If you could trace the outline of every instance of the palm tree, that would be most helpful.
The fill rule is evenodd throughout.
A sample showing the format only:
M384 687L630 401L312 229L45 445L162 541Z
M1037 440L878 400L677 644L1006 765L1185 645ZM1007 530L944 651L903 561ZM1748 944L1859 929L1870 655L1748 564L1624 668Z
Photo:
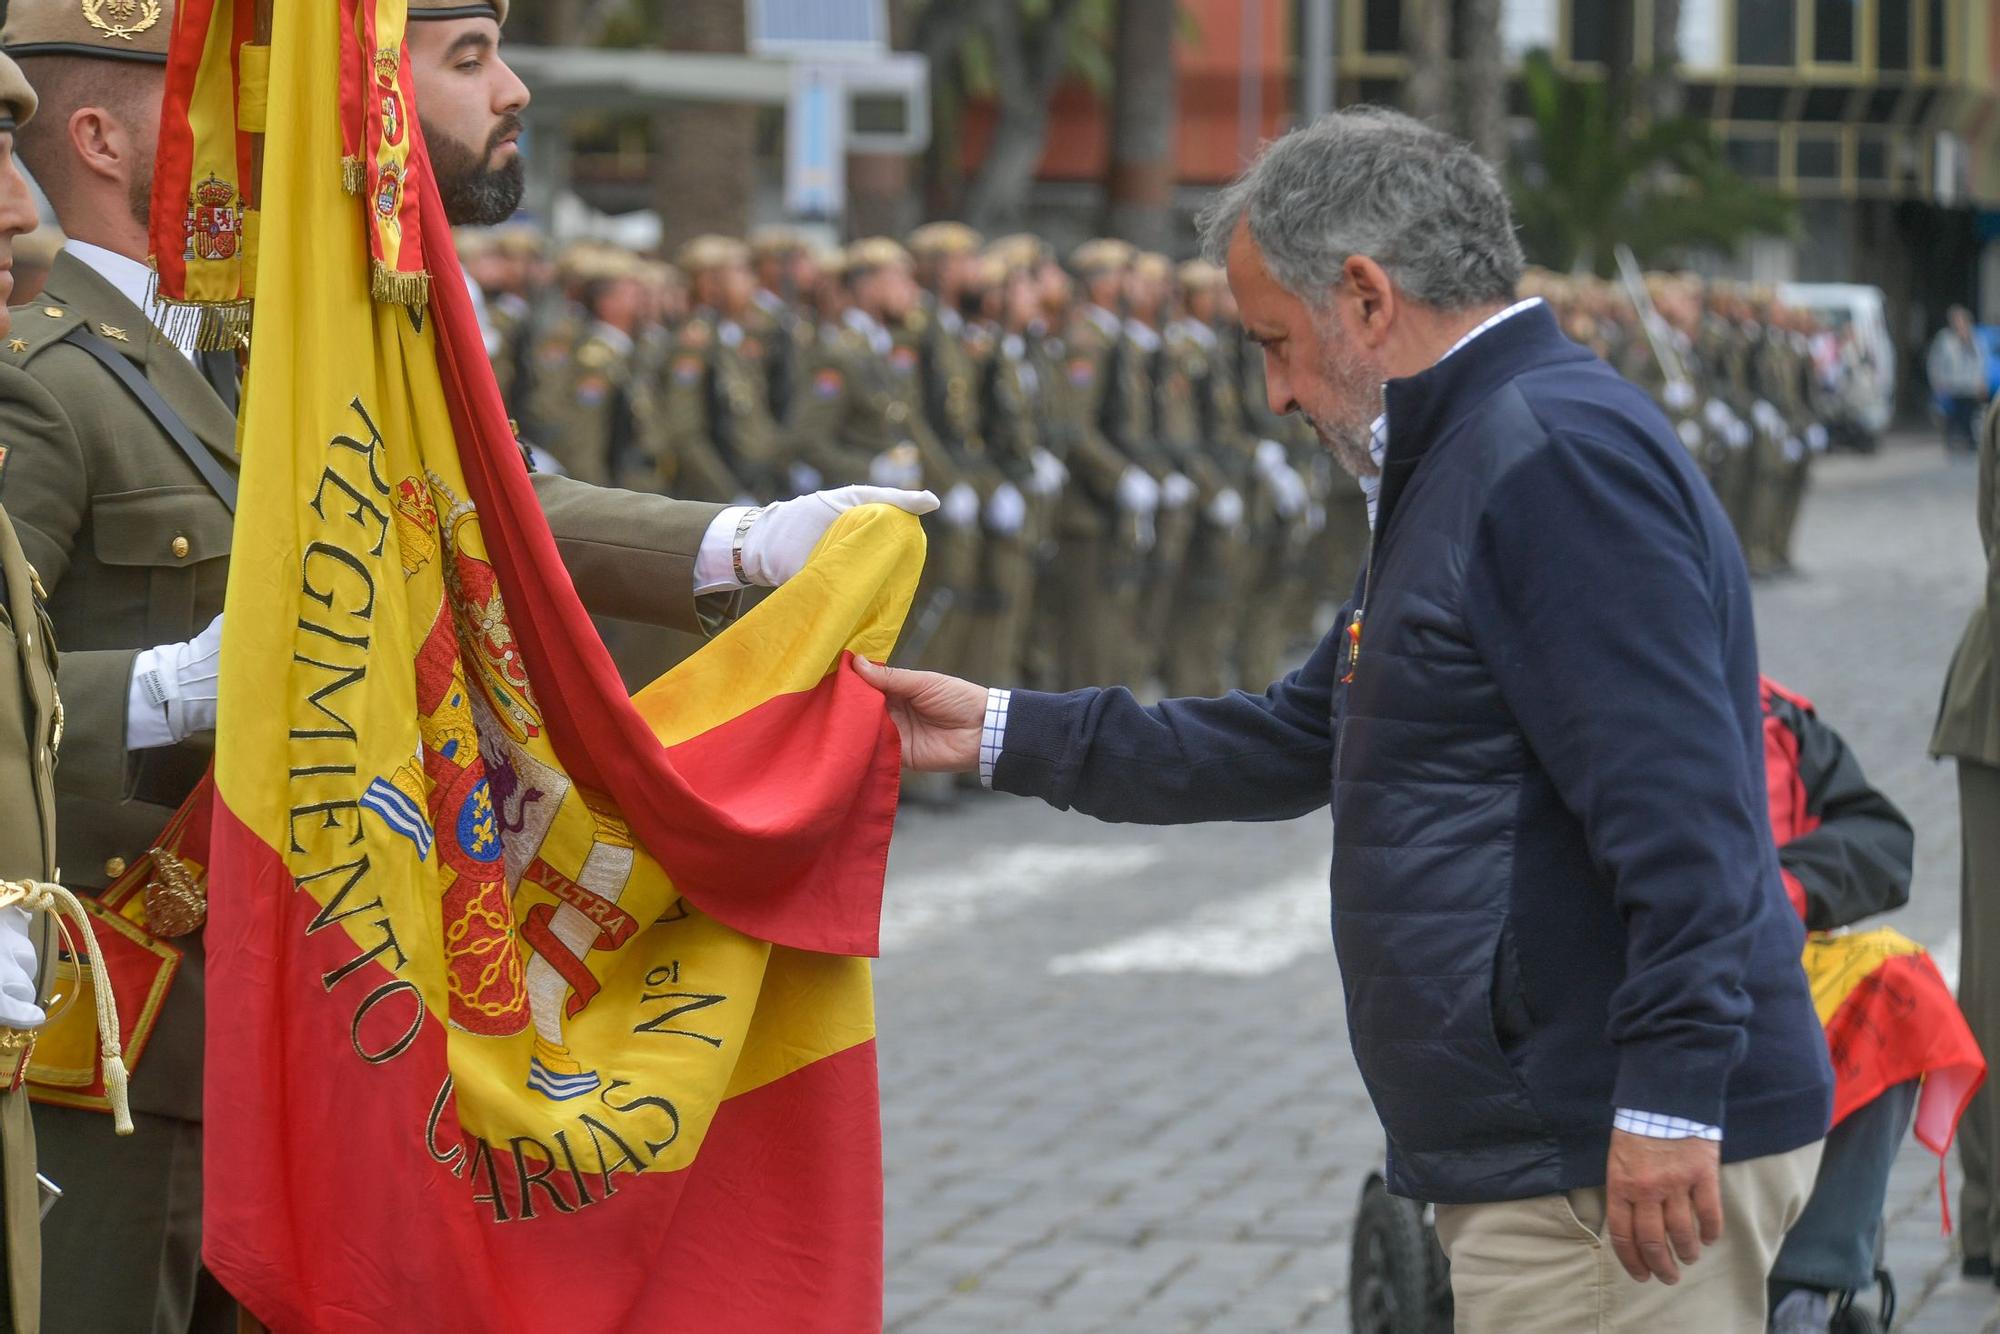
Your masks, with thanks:
M1564 76L1545 52L1534 52L1524 62L1522 80L1537 138L1535 157L1514 174L1513 195L1523 240L1531 258L1554 269L1613 275L1617 243L1628 244L1642 264L1657 265L1675 252L1691 249L1730 251L1751 234L1787 234L1795 225L1795 201L1744 179L1727 165L1719 143L1705 121L1685 116L1657 119L1636 130L1628 129L1630 82L1616 86Z

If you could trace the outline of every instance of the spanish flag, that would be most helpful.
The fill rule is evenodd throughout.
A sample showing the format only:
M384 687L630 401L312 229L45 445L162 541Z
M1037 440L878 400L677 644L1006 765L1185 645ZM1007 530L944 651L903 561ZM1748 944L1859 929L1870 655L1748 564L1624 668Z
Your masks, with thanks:
M413 205L355 193L342 81L367 33L401 30L393 14L371 26L346 2L275 5L261 188L239 513L226 613L207 933L206 1262L251 1312L277 1331L770 1331L879 1329L881 1277L880 1145L870 972L898 777L897 740L881 698L852 671L853 655L886 658L909 606L922 558L917 521L877 507L845 516L802 574L673 673L629 699L568 582L504 418L419 137L402 165ZM397 253L429 257L426 306L381 284L383 223L406 228ZM360 53L388 87L401 85L392 48Z

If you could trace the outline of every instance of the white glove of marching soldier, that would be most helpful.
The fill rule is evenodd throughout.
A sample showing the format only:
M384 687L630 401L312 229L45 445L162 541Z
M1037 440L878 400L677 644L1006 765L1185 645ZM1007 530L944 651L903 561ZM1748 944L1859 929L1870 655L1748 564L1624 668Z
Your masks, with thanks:
M1037 447L1032 455L1033 477L1028 487L1035 495L1043 497L1052 496L1060 491L1068 479L1068 468L1047 449Z
M1019 533L1024 525L1027 511L1026 501L1019 489L1009 482L1001 482L987 502L985 510L985 522L988 529L1001 536L1012 536Z
M30 916L26 906L16 904L0 910L0 1025L17 1029L34 1029L45 1023L45 1013L37 1003L37 959L30 932Z
M970 527L978 521L981 505L977 491L968 484L960 482L954 485L944 496L941 512L946 522L957 528Z
M194 640L147 649L135 656L127 708L127 749L138 750L177 744L215 728L219 677L219 655L223 618L218 615Z
M1161 484L1161 507L1170 510L1177 510L1185 506L1198 495L1199 489L1194 482L1179 472L1171 472Z
M922 482L922 468L920 456L914 446L902 445L880 453L870 463L869 482L883 488L916 489Z
M1242 521L1245 507L1240 493L1233 488L1225 488L1212 499L1206 509L1206 517L1213 526L1226 530L1236 528Z
M1130 514L1150 516L1159 508L1161 497L1159 484L1147 473L1135 465L1128 465L1118 480L1116 495L1120 508Z

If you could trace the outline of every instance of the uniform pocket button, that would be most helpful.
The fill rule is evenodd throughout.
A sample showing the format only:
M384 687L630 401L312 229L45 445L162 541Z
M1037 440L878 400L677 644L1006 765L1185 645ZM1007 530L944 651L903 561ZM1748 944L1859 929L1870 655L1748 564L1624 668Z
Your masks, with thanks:
M176 535L170 543L170 549L173 556L178 559L186 559L191 549L188 539L183 535Z
M123 875L127 869L127 861L121 857L113 856L104 863L104 872L107 878L114 880Z

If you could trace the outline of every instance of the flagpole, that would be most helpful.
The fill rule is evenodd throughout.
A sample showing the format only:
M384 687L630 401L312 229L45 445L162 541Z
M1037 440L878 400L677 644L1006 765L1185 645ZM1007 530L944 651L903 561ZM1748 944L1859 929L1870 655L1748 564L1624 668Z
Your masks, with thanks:
M247 209L261 209L261 204L265 135L257 132L252 137L248 191L244 203ZM254 0L254 44L268 49L271 43L274 0ZM246 1307L238 1302L237 1334L270 1334L268 1328Z

